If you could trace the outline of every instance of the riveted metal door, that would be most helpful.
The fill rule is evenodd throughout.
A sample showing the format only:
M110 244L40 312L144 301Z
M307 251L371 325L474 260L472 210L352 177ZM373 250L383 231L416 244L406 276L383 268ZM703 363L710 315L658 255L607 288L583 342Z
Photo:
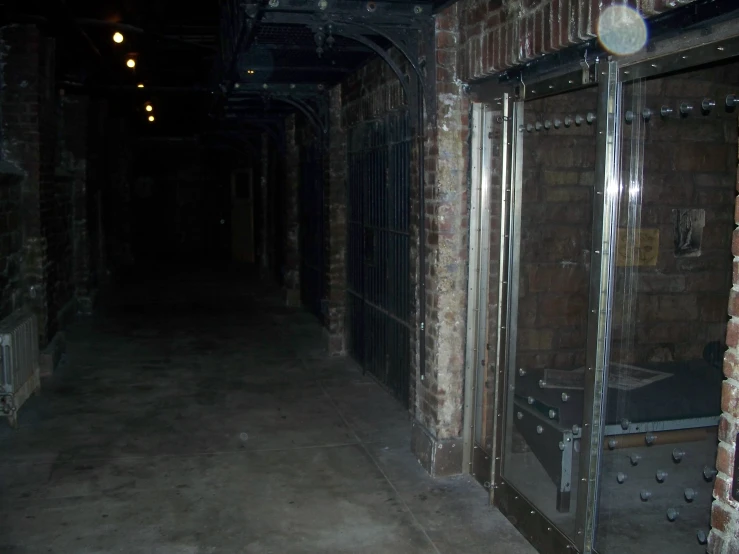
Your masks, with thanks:
M410 349L410 238L409 234L411 133L407 111L387 113L382 119L363 122L350 130L348 145L348 178L347 319L350 354L407 406L409 399Z

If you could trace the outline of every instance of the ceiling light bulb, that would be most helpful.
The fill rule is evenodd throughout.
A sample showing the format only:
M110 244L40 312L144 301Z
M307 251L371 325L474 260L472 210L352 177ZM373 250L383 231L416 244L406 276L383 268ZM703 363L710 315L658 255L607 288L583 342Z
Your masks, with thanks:
M139 88L144 88L144 84L142 83L140 83L136 86Z
M124 38L122 34L119 32L115 32L113 36L113 40L114 42L119 44L123 42Z
M132 68L134 68L136 64L136 62L133 58L129 58L126 62L127 67Z
M152 115L151 114L148 118L149 123L150 122L154 122L155 120L154 116Z
M147 104L145 107L146 111L148 112L152 112L153 110L153 106L151 104Z

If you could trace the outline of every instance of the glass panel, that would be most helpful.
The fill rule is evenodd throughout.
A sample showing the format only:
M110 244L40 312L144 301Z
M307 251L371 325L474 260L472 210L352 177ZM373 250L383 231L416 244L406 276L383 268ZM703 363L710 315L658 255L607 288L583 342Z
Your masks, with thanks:
M605 416L606 428L600 480L600 498L596 548L601 553L673 552L702 554L709 527L717 437L716 425L721 409L722 360L725 347L728 296L732 278L731 244L737 163L737 117L724 108L723 98L739 86L739 66L724 64L623 86L621 106L621 179L619 223L614 243L617 249L614 300L611 318L611 346Z
M589 89L525 103L524 129L517 134L521 142L520 187L516 193L516 226L514 242L520 243L519 252L512 255L510 340L508 357L510 382L515 384L509 392L503 476L545 515L569 536L574 537L576 490L580 428L582 424L584 373L586 345L596 147L596 123L597 89Z

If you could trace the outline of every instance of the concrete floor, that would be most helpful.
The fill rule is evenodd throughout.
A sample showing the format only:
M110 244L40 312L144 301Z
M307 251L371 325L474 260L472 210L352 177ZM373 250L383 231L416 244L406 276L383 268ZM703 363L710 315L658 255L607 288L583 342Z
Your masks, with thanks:
M486 492L468 477L431 480L409 452L410 425L406 411L349 361L325 356L320 326L307 313L283 307L277 292L233 271L187 271L136 282L130 279L109 294L95 318L80 319L68 333L68 362L20 412L20 428L13 432L0 419L0 552L7 553L283 553L351 552L382 553L492 552L519 554L535 552L499 512L488 506Z

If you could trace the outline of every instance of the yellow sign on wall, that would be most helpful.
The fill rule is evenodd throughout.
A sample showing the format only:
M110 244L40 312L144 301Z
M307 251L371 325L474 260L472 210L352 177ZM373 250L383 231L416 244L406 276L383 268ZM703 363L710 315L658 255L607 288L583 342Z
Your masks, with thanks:
M632 230L630 235L629 230L624 228L618 228L617 251L617 266L621 267L634 266L656 266L659 252L659 229L644 229Z

